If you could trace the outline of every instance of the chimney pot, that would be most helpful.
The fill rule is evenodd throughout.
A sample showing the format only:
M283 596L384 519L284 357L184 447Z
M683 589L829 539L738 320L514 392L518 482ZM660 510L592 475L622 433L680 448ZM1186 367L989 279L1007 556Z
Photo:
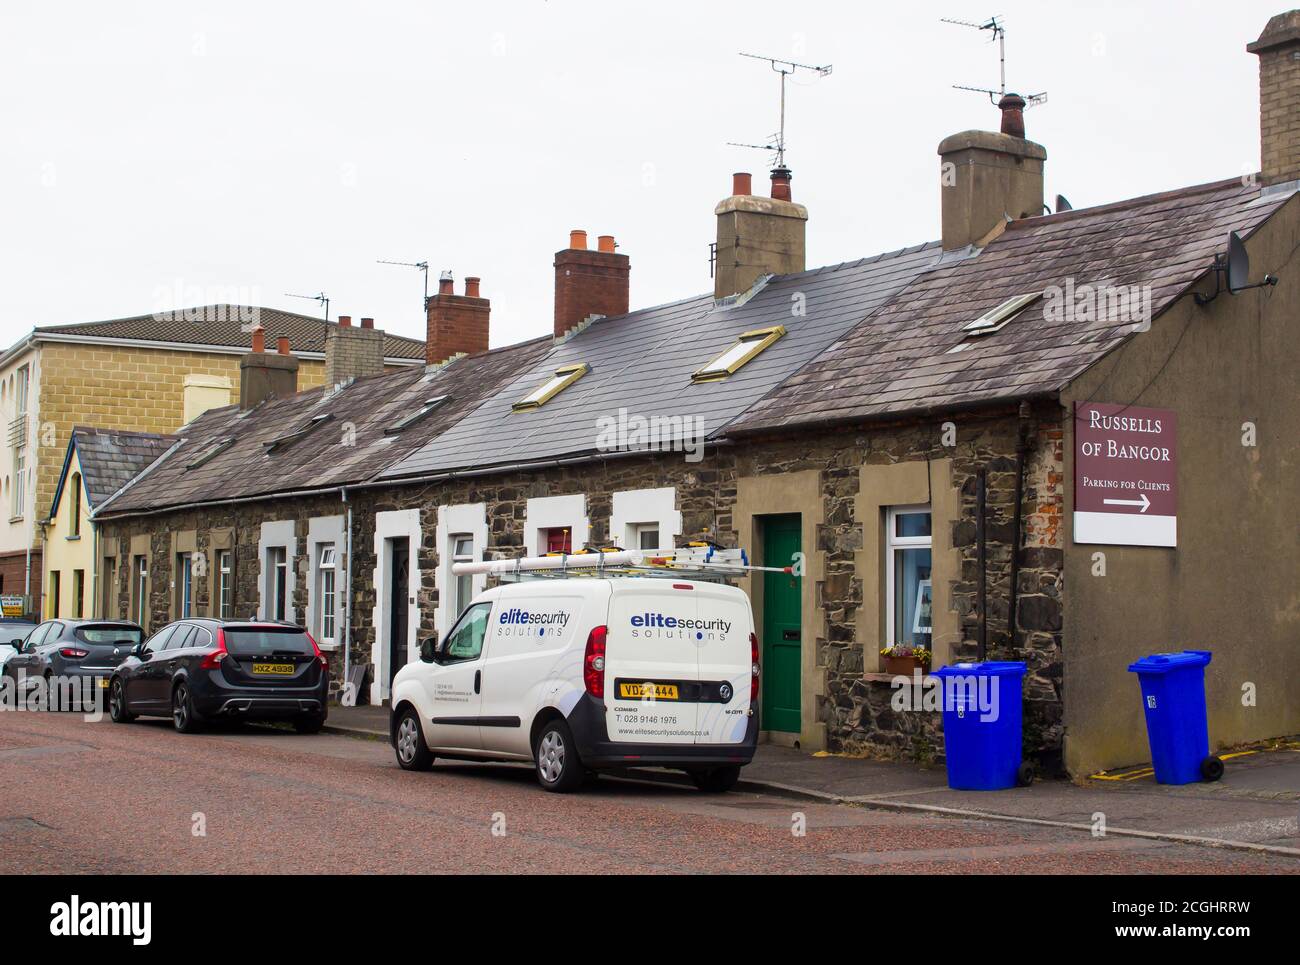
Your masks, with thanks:
M277 352L282 355L290 355L290 339L286 336L279 336L277 339Z
M338 325L341 327L350 327L352 323L351 315L340 315L338 319Z
M737 172L733 174L733 185L732 196L747 196L752 194L752 175L748 172Z
M261 353L265 352L265 331L260 325L252 330L252 353Z
M439 282L439 295L449 295L453 294L453 278L451 272L446 271L442 273Z
M361 328L366 329L374 329L374 319L371 317L363 317L361 320Z
M574 229L570 231L570 237L569 248L573 250L587 250L587 231L580 229Z
M1027 102L1020 95L1013 93L1008 93L999 101L998 106L1002 113L1000 131L1004 134L1022 139L1026 136L1023 112Z
M464 292L466 297L476 298L480 298L480 278L473 276L467 276L464 281Z
M608 253L616 253L615 237L611 235L602 235L598 237L598 251Z
M772 170L771 175L772 188L771 195L773 199L785 201L792 201L791 186L792 175L790 169L783 166Z

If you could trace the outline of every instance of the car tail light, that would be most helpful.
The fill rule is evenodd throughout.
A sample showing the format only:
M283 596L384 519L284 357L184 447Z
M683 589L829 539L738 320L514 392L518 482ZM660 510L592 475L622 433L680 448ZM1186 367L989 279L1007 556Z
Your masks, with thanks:
M584 683L587 693L594 697L603 699L607 628L603 626L596 626L589 632L584 659Z
M218 628L215 649L205 654L199 666L203 669L217 669L228 654L225 640L224 629Z
M65 647L60 650L61 655L66 658L73 659L80 659L88 656L88 651L73 647Z
M758 700L760 671L758 639L755 632L751 632L749 636L751 655L751 680L750 699L751 705L756 704Z
M314 650L315 654L324 670L329 671L329 666L328 657L322 653L318 645L309 632L306 635Z

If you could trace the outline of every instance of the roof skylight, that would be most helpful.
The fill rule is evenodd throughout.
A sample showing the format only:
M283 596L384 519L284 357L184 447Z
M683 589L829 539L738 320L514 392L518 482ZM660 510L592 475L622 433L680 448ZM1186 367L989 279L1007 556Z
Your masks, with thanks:
M217 440L184 467L186 471L199 468L229 447L235 442L235 437L226 437Z
M988 334L999 330L1013 319L1029 305L1040 298L1044 294L1040 291L1021 294L1007 299L975 320L963 326L963 330L974 335Z
M718 355L706 365L692 374L692 379L697 382L710 381L726 378L740 369L786 333L785 326L777 325L765 328L752 330L741 334L736 342Z
M264 447L268 455L277 450L288 446L309 434L319 426L334 419L334 415L331 413L314 416L307 423L284 435L265 443Z
M512 410L517 412L535 409L540 407L589 371L589 366L585 363L565 366L556 369L553 376L527 396L512 405Z
M442 405L450 398L446 395L441 395L428 399L413 413L386 427L383 432L387 435L392 435L400 433L426 416Z

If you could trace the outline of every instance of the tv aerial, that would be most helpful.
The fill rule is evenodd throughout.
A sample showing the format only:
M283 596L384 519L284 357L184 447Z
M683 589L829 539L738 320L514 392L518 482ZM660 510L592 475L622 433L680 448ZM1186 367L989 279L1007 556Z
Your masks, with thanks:
M324 309L324 321L329 322L329 309L330 299L323 291L315 295L309 295L290 293L283 293L287 297L292 297L316 301L322 304Z
M786 78L797 71L810 71L822 78L832 73L832 65L815 66L739 51L740 56L769 62L770 68L780 76L779 130L771 136L767 144L758 144L735 142L727 142L729 146L736 146L767 151L773 154L774 167L784 169L786 96Z
M424 280L424 303L427 303L428 297L428 274L429 266L427 261L412 263L379 259L376 263L408 267L419 269L423 272Z
M1006 34L1005 19L994 16L983 24L948 18L940 18L941 22L974 28L978 30L991 32L990 42L997 42L999 49L1000 75L1000 87L996 90L985 88L954 84L952 88L987 94L991 102L996 105L1007 96L1005 38ZM1024 96L1026 109L1047 102L1047 91Z
M1278 282L1278 277L1271 274L1265 274L1262 281L1253 284L1249 282L1250 262L1248 253L1242 240L1236 230L1229 233L1227 255L1217 254L1211 269L1215 276L1215 290L1207 295L1199 292L1194 294L1194 300L1197 305L1204 306L1213 301L1225 288L1230 294L1235 295L1246 290L1268 286L1275 286Z

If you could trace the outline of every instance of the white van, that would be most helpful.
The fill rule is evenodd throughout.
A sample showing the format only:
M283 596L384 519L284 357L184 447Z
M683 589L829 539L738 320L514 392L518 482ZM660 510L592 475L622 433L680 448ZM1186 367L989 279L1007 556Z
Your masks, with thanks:
M758 653L749 600L739 588L718 583L636 577L540 579L502 585L478 595L442 641L424 640L420 661L401 668L393 683L390 736L402 769L427 770L435 758L533 761L543 789L562 792L575 790L591 772L614 767L663 766L685 769L701 790L720 792L735 786L741 767L752 760L757 738Z

